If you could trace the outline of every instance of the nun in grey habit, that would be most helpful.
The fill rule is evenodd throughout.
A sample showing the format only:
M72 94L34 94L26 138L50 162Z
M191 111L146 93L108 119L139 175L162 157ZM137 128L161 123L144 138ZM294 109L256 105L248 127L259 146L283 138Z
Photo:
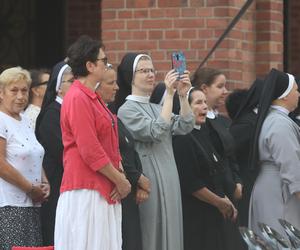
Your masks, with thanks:
M284 236L287 236L278 221L279 217L287 220L295 226L300 228L300 135L299 126L287 115L297 107L299 95L297 89L297 85L293 76L279 71L273 68L266 77L262 94L260 100L258 117L251 160L253 167L258 168L259 172L254 185L250 201L249 218L249 227L257 234L262 235L258 226L258 222L264 223L270 226Z
M128 53L123 58L118 68L118 76L117 80L120 88L116 98L116 108L120 107L118 111L118 116L131 133L135 141L135 148L139 155L142 164L143 172L151 181L151 191L148 200L142 203L139 208L140 214L142 236L143 250L183 250L183 242L182 215L180 184L172 147L172 134L187 134L193 129L194 123L194 117L188 103L187 96L187 92L191 85L188 74L183 74L180 82L175 82L179 74L174 71L170 71L166 76L165 81L169 92L166 97L163 106L149 102L150 96L153 89L155 78L155 74L151 58L147 55L132 53ZM172 115L172 109L175 83L178 83L177 91L180 96L181 111L181 115ZM126 103L123 102L126 96Z

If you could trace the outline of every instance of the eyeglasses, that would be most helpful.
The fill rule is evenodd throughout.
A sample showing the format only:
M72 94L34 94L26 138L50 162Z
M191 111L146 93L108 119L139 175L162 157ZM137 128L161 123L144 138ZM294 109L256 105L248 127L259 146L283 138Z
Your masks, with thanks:
M73 78L66 80L62 81L63 84L65 82L72 83L74 82L74 78Z
M141 68L143 69L139 69L134 72L139 72L145 74L149 74L150 72L154 74L155 76L157 73L157 71L155 69L151 68Z
M101 61L105 64L103 65L107 65L108 61L108 58L106 57L102 58L97 58L96 61Z
M31 84L30 89L39 87L40 86L47 85L48 83L48 81L43 81L45 82L39 82L35 84L33 83Z

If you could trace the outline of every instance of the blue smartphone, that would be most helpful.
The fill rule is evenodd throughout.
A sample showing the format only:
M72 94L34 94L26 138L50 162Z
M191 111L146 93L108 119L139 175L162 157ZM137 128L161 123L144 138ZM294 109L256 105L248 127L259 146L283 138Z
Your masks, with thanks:
M184 53L182 51L172 52L172 68L176 70L179 74L179 79L181 75L185 73L184 72L186 69L186 59Z

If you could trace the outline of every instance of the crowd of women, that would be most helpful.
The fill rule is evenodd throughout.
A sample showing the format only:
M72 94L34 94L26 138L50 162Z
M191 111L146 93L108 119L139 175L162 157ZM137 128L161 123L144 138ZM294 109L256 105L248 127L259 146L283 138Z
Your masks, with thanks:
M228 95L225 73L217 69L201 68L192 74L187 70L181 75L173 69L166 74L163 83L155 83L155 64L148 54L126 53L116 70L109 64L102 43L87 36L81 36L68 50L66 59L56 64L50 73L44 69L29 72L19 67L5 69L0 76L0 249L10 250L12 246L41 246L54 245L56 250L184 250L233 250L247 249L238 232L239 225L248 226L259 234L258 222L266 223L284 235L278 221L280 217L300 228L300 131L296 122L298 115L294 110L298 107L299 93L295 78L291 75L272 68L264 80L257 79L248 90L237 90ZM227 96L226 105L231 120L217 111L224 103Z

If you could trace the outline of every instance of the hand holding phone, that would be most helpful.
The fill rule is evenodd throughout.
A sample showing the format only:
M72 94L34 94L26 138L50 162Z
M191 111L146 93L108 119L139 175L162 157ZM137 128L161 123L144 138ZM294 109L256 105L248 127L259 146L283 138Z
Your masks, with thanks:
M182 75L183 75L186 70L186 59L184 53L182 51L172 52L172 68L176 70L175 71L179 73L179 78L176 80L179 80L181 76Z
M191 86L190 76L190 72L186 70L182 76L181 74L181 77L179 81L176 82L178 83L176 89L177 87L177 94L181 97L186 97L188 92L190 89L192 85Z
M166 74L164 81L166 88L167 93L172 95L176 92L178 81L179 76L178 72L177 72L173 69Z

